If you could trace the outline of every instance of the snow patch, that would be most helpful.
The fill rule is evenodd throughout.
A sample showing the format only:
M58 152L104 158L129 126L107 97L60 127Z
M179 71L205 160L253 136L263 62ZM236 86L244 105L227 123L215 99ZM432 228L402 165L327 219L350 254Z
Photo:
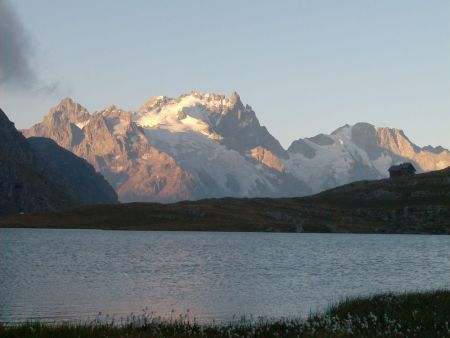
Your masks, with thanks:
M79 129L83 129L89 122L90 121L88 118L88 120L81 122L75 123L75 124Z

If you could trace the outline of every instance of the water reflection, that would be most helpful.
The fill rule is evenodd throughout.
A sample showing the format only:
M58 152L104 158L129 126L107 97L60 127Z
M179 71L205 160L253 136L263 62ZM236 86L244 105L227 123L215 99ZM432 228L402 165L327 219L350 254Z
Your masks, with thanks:
M146 307L160 315L170 318L174 309L177 315L190 309L191 316L202 320L229 319L234 315L277 316L306 315L311 311L322 310L329 304L345 296L389 290L409 290L450 287L450 236L318 234L218 233L194 232L142 232L73 230L0 229L0 321L13 321L33 318L46 319L85 319L96 315L100 311L117 317L140 312Z

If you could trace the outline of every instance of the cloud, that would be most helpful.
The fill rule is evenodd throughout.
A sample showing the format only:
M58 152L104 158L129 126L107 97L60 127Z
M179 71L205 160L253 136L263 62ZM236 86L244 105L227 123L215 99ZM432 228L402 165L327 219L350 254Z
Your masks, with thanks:
M58 80L51 83L45 84L43 84L37 87L33 91L34 94L46 96L70 96L72 91L72 89L62 80Z
M28 88L33 87L36 83L36 75L30 64L32 54L31 41L23 25L8 0L0 0L0 85L7 85L13 87Z

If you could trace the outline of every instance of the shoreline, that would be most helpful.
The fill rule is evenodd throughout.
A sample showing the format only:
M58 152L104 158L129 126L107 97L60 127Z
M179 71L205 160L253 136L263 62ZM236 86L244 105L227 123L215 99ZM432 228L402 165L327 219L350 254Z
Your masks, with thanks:
M326 231L279 231L275 230L271 231L260 230L218 230L214 229L210 230L206 229L160 229L140 227L138 228L129 227L125 228L107 227L69 227L47 226L6 226L0 225L0 229L13 229L36 230L84 230L107 231L125 231L148 232L189 232L212 233L254 233L277 234L331 234L335 235L337 234L350 235L348 234L357 235L408 235L441 236L449 236L450 232L443 233L441 232L369 232L371 231L363 232L354 232L338 231L334 232Z
M385 293L344 299L320 313L312 313L306 318L272 318L244 319L219 323L213 321L209 323L199 323L192 320L187 316L178 320L155 318L145 312L140 316L128 317L128 321L120 324L112 321L106 323L95 320L91 322L59 322L48 324L37 321L0 325L0 335L5 338L14 337L159 337L227 337L233 336L244 337L357 337L401 337L405 336L424 337L450 337L450 330L448 320L450 316L450 289L397 293Z

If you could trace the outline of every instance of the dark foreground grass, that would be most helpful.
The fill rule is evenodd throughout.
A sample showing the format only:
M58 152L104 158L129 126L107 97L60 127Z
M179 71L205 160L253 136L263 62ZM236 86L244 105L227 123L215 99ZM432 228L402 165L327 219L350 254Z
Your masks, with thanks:
M226 324L207 324L189 323L185 321L167 321L143 317L137 319L132 323L120 326L113 323L106 324L98 323L75 324L71 323L45 324L36 322L0 327L0 337L9 338L15 337L70 338L86 337L90 338L99 337L131 337L250 337L373 337L450 337L450 291L435 291L431 292L396 294L386 294L349 299L329 308L325 313L313 315L306 319L291 319L269 320L265 319L251 320L243 320Z

